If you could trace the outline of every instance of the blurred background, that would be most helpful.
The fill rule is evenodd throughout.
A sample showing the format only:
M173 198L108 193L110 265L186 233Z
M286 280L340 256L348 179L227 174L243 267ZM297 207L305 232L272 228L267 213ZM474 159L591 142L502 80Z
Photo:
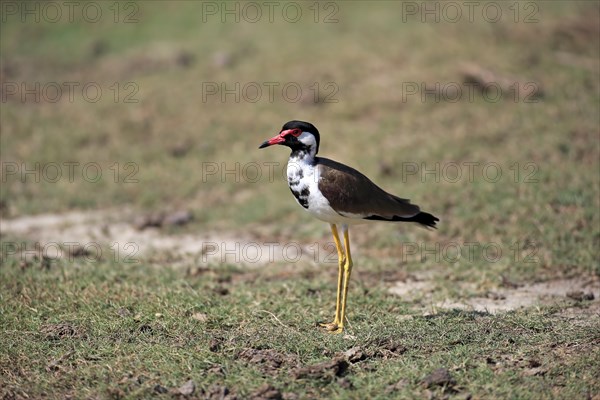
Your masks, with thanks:
M288 152L281 148L258 151L257 146L292 118L313 122L322 133L320 154L356 167L390 192L409 198L443 219L435 240L465 242L471 240L528 245L535 242L542 265L561 269L588 269L596 264L599 239L598 4L594 2L553 2L483 3L475 7L460 3L382 2L257 3L175 2L82 3L76 7L57 3L9 2L2 5L2 190L0 201L2 219L79 210L106 210L107 217L126 206L130 217L182 211L194 220L174 231L192 232L213 229L240 232L266 229L269 236L313 238L315 230L327 236L327 227L303 214L289 194L283 175ZM408 239L430 238L412 229ZM384 236L398 228L382 227Z

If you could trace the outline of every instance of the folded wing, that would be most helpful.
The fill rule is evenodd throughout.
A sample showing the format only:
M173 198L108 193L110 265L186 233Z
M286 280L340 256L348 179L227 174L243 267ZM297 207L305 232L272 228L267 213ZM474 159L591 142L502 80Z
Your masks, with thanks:
M331 207L340 215L352 218L398 221L409 219L418 215L421 211L417 205L411 204L409 200L398 197L388 193L379 187L363 174L352 168L329 159L319 158L319 169L320 176L319 189L329 202Z

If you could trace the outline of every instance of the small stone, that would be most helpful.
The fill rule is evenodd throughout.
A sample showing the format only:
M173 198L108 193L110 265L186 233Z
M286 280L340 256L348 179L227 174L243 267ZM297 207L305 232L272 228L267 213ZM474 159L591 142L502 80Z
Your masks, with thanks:
M187 396L192 395L195 391L196 387L194 382L192 381L194 380L189 380L185 383L180 387L179 386L178 392L182 395Z

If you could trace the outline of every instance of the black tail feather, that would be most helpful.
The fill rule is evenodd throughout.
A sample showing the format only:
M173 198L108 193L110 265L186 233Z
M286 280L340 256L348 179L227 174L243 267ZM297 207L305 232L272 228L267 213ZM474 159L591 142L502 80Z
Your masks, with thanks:
M420 212L412 217L406 217L394 216L391 218L387 218L375 215L366 218L364 219L371 220L375 220L395 222L415 222L425 226L437 229L436 223L440 219L427 212Z
M429 213L425 212L420 212L420 213L410 218L415 222L419 223L423 225L437 229L436 224L439 220L440 219L436 217Z

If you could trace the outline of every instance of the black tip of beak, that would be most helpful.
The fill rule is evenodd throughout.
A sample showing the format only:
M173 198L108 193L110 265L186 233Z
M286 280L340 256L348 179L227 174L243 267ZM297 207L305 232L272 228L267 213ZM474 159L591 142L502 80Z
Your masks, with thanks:
M268 142L269 141L266 141L262 143L259 147L259 149L260 149L270 146Z

